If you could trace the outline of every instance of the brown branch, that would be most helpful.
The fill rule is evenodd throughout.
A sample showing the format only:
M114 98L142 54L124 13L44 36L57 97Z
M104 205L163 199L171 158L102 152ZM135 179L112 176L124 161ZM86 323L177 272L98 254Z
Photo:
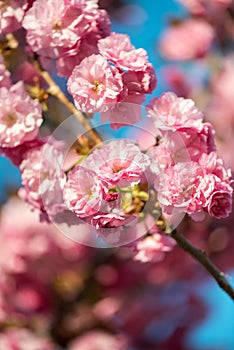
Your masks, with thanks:
M61 102L76 118L80 124L84 127L88 134L94 142L96 145L103 142L99 134L94 130L92 126L89 122L85 117L81 111L77 110L73 104L69 100L52 78L49 73L42 68L38 60L34 60L34 64L37 69L44 80L47 84L49 86L48 93L53 96Z
M197 248L188 240L176 229L169 233L165 233L167 234L175 240L180 248L187 252L204 267L215 280L220 287L225 292L230 296L233 301L234 299L234 290L226 278L224 273L219 270L208 257L205 252Z

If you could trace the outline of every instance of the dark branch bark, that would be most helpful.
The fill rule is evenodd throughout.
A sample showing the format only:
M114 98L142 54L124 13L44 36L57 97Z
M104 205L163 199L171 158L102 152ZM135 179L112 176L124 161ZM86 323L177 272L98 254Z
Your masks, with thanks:
M213 263L206 254L205 252L197 248L189 241L177 230L176 229L171 232L172 233L166 233L170 236L175 240L180 248L187 252L204 267L215 280L220 287L225 292L230 296L233 301L234 299L234 290L226 278L224 273L219 270Z

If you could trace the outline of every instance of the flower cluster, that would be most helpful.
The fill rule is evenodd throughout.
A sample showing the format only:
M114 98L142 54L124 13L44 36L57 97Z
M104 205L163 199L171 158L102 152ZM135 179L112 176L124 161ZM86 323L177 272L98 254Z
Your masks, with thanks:
M144 102L145 94L151 93L156 86L156 78L154 70L152 66L148 61L146 52L142 49L137 49L131 44L128 36L123 34L111 33L111 35L98 41L99 54L93 55L84 59L79 65L75 67L68 81L68 90L73 97L77 108L85 112L101 112L101 119L103 123L109 120L113 128L119 128L124 125L135 124L141 117L141 111L139 106Z
M158 191L158 198L164 213L171 214L175 208L190 215L195 219L202 219L204 211L217 218L227 217L230 213L232 205L232 188L230 184L231 175L230 170L226 168L221 158L217 156L215 151L214 136L214 131L211 125L203 122L203 115L195 106L192 100L178 97L173 93L165 93L159 98L153 99L148 106L148 116L152 118L162 138L158 146L149 149L148 154L151 160L151 171L157 176L154 182L155 189Z
M89 128L88 114L100 112L102 122L110 121L112 129L134 124L141 118L141 106L157 85L156 75L145 50L135 48L127 35L111 32L110 21L106 11L99 8L97 0L0 0L0 153L8 157L19 168L22 186L18 192L23 202L12 197L6 205L1 207L0 236L0 350L53 350L61 348L69 350L144 349L163 347L170 350L176 343L181 350L186 347L178 337L195 322L191 315L197 307L193 288L185 284L189 278L193 283L193 264L179 250L174 249L176 237L181 235L172 230L174 216L183 217L186 213L195 221L203 220L206 213L215 218L225 218L231 213L233 189L230 170L216 151L212 121L217 125L218 143L227 142L228 154L232 159L234 110L233 99L234 66L229 44L233 42L234 14L233 0L177 0L188 9L189 18L171 21L172 26L162 38L160 48L163 56L176 61L174 71L169 69L171 85L181 97L169 92L153 99L147 106L146 124L153 127L145 133L153 140L149 149L142 146L140 133L136 137L137 141L115 140L101 144L99 135ZM225 227L215 227L216 223L210 219L201 226L188 219L183 223L189 235L196 234L196 240L212 254L226 249L230 255L226 267L230 267L233 253L233 239ZM76 114L70 99L72 96L79 111L76 117L82 123L69 132L67 150L64 143L56 141L50 134L62 137L63 127L56 129L66 108L69 114ZM178 61L189 61L189 68L193 59L197 59L199 73L195 80L209 80L208 65L216 74L205 91L199 91L203 82L194 89L193 71L189 78L179 70ZM68 79L67 86L70 96L66 96L50 75L55 65L58 74ZM105 247L125 245L113 254L108 250L90 249L64 237L68 230L71 238L83 243ZM203 114L200 108L206 104L210 94L208 106ZM87 133L78 136L81 132L84 125ZM222 63L221 49L226 56ZM32 208L30 213L24 201ZM220 51L216 57L215 52L220 46ZM212 221L212 233L208 228ZM177 312L183 308L182 316ZM199 281L195 272L194 280ZM62 231L57 233L56 226Z
M36 0L26 14L23 21L23 26L27 31L27 41L33 51L43 56L54 58L58 59L57 66L59 74L64 75L68 77L71 73L74 66L80 63L83 58L97 52L97 43L99 39L109 35L110 31L110 22L107 14L104 10L100 10L97 5L97 1L69 0Z
M145 171L149 164L149 157L140 151L139 147L127 141L121 140L117 140L104 145L101 149L97 149L92 153L78 166L73 169L69 174L64 189L64 196L67 207L79 217L88 220L96 229L118 227L126 224L129 220L129 216L125 214L121 207L121 188L129 187L131 189L136 184L140 183Z
M0 134L1 132L0 140L2 148L14 148L28 141L31 141L37 137L40 125L42 124L42 116L41 105L37 102L29 97L26 93L24 87L23 82L19 82L9 88L3 87L0 88Z

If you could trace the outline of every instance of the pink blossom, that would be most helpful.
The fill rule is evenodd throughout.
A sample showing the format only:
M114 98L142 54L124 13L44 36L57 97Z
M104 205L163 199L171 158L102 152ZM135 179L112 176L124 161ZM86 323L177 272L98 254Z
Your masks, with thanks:
M96 330L94 330L86 333L72 342L69 347L68 350L93 350L95 347L95 350L109 350L111 349L116 350L127 350L127 343L124 337L122 336L118 336L109 334L102 331Z
M86 169L81 166L77 166L69 173L68 178L64 190L64 197L67 207L74 212L77 216L82 217L86 217L97 213L101 205L104 195L105 190L103 185L98 179L96 175L93 171Z
M93 54L99 54L97 44L100 39L105 37L110 34L110 20L108 14L103 10L97 10L85 13L88 19L89 25L81 39L78 46L72 50L66 50L59 58L56 63L57 70L59 75L69 78L75 66L79 65L83 59L92 55Z
M124 225L126 225L131 222L134 217L130 217L129 215L125 215L121 210L114 210L111 212L106 212L108 213L103 212L99 212L99 213L94 215L91 220L93 227L94 225L98 231L98 229L109 228L120 227Z
M19 29L21 26L25 11L27 9L28 5L28 0L8 0L6 1L1 1L0 4L0 34L3 33L8 33L13 32Z
M145 95L139 94L140 95L134 94L136 95L130 95L126 96L122 102L117 103L108 106L111 107L106 111L101 113L101 122L106 123L109 121L112 129L118 129L124 126L131 126L137 123L142 117L142 110L141 103L143 103L145 99Z
M75 67L71 76L68 81L68 90L74 98L75 104L78 109L89 113L100 111L104 111L108 109L108 105L119 101L120 95L123 91L123 84L121 75L116 68L109 65L106 59L99 55L92 55L83 60L80 65Z
M174 165L181 162L191 162L189 161L198 162L205 155L210 153L215 154L214 136L213 129L209 123L203 123L203 128L199 133L196 129L188 128L182 131L174 132L174 131L165 133L157 146L152 146L147 150L147 154L150 159L150 166L151 172L157 175L157 176L164 172L165 170ZM206 164L206 157L204 161Z
M203 154L199 160L199 163L205 173L209 174L213 174L217 177L223 182L229 183L230 180L232 176L231 171L231 169L225 165L223 160L222 158L218 156L216 152L212 152L209 154Z
M62 191L65 183L65 175L62 169L63 165L63 156L61 151L51 144L45 144L41 147L30 150L25 154L25 157L20 166L20 172L21 170L23 188L19 189L19 196L35 208L39 209L47 219L47 213L53 216L64 208L63 203L63 195Z
M129 94L135 93L142 94L151 94L156 87L157 83L157 80L156 75L154 69L151 64L148 63L143 70L139 71L129 71L124 73L123 76L123 80L124 84L127 88Z
M78 6L84 10L90 10L98 8L98 0L64 0L68 3L70 3L74 6Z
M75 55L67 55L65 54L57 59L56 64L57 71L59 76L64 76L67 78L69 78L75 66L80 64L81 62L81 60L78 53L73 54ZM95 53L96 52L92 52L91 54Z
M232 198L233 190L231 186L225 183L219 182L217 182L213 191L208 200L208 202L206 208L209 215L215 217L219 219L228 217L232 210Z
M45 338L40 337L33 333L27 329L11 328L10 328L1 333L0 336L0 350L27 350L55 350L55 348L51 342Z
M3 87L10 88L11 84L10 76L10 72L6 69L4 62L3 56L0 53L0 88Z
M171 164L181 162L189 161L193 161L198 162L203 154L208 154L216 150L214 138L214 130L210 123L202 123L202 130L197 130L193 128L186 128L182 131L169 131L164 134L162 139L160 143L161 143L164 150L162 157L165 153L169 153L172 160Z
M120 185L132 183L139 183L144 172L149 164L149 159L147 155L143 154L138 146L125 140L116 140L104 145L101 149L97 149L91 154L83 161L82 166L88 169L91 169L95 171L100 180L106 183L110 186Z
M0 146L9 148L18 146L24 142L33 140L38 134L39 128L42 123L42 112L41 107L39 103L31 99L26 93L22 82L18 82L18 83L12 86L8 89L4 87L0 88Z
M226 214L224 214L225 208L218 215L218 207L214 204L213 216L226 215L231 209L231 201L232 189L230 185L231 181L231 176L230 169L226 168L221 158L220 159L214 151L209 154L202 154L202 155L198 162L180 162L167 168L163 171L158 170L158 175L155 180L154 186L158 192L158 198L163 210L167 214L171 214L174 207L175 208L194 217L198 214L200 215L203 211L203 210L213 212L208 207L212 197L221 187L222 184L224 188L223 202L226 203ZM222 188L221 193L220 197L222 197ZM220 195L217 192L217 197Z
M45 84L39 72L35 66L34 65L34 64L25 60L17 66L14 72L14 78L18 80L23 80L25 84L30 85L35 85L35 81L39 83L42 88L43 86L44 88ZM43 66L44 68L46 67L44 66Z
M153 98L147 107L147 115L152 118L155 125L159 130L163 131L172 130L170 131L181 130L185 130L188 128L194 128L198 131L201 131L203 128L203 114L195 105L194 101L190 99L185 99L181 97L177 97L175 93L169 92L163 94L159 97Z
M35 139L31 141L27 141L20 145L15 147L10 148L6 147L0 147L0 154L4 155L4 156L9 158L14 165L19 166L25 157L26 152L28 152L28 151L39 147L45 144L46 141L38 138L35 138Z
M128 35L122 34L118 34L113 32L110 36L103 39L99 40L98 46L100 53L110 61L116 65L120 69L136 71L140 70L144 70L147 64L147 59L148 59L146 51L143 49L136 49L130 42Z
M181 162L167 169L156 178L154 183L155 187L158 192L158 199L163 209L166 213L170 214L173 208L179 208L182 212L186 212L188 207L191 202L193 198L194 191L196 191L196 181L198 177L203 175L201 170L197 163L193 162ZM193 211L197 211L200 207L195 210Z
M137 260L145 263L146 262L158 262L163 260L165 256L165 253L171 251L173 248L175 244L174 240L170 237L168 237L165 235L158 233L154 233L154 234L146 236L146 237L137 241L135 248L136 252L137 252L135 256L134 255L134 260Z
M33 51L35 51L45 56L53 57L57 57L62 53L64 49L70 49L79 44L81 37L88 26L88 21L83 15L82 9L77 6L73 5L73 7L69 1L61 0L36 0L31 8L27 12L23 22L23 26L27 31L27 40Z
M201 157L199 161L199 166L200 164L202 172L196 179L195 184L195 189L192 200L189 205L187 209L187 213L193 213L198 211L202 208L209 213L209 214L218 218L228 216L231 210L232 200L232 189L230 185L231 183L231 173L230 169L226 167L223 161L215 152L212 152L208 155L204 153ZM220 198L220 213L218 210L219 196ZM214 201L212 202L213 195L214 196ZM212 206L214 206L214 210L212 210ZM215 201L216 197L218 201Z
M51 0L47 1L43 0L36 0L31 8L26 15L23 23L24 27L27 31L27 40L32 49L44 56L48 56L54 58L64 56L72 56L80 52L81 40L86 40L86 36L92 34L91 42L94 42L97 50L97 40L109 34L110 30L109 21L107 14L104 10L98 10L96 1L89 1L57 0ZM86 53L85 56L87 56L91 53Z
M167 146L164 142L160 142L158 146L154 146L150 147L147 151L147 154L150 160L150 168L151 172L155 175L160 175L161 171L162 172L169 167L175 164L173 153L171 148Z
M197 58L204 56L209 49L211 45L214 38L214 31L212 26L208 23L203 20L199 19L189 19L168 29L163 35L161 39L160 46L160 50L162 55L168 59L175 60L189 60Z

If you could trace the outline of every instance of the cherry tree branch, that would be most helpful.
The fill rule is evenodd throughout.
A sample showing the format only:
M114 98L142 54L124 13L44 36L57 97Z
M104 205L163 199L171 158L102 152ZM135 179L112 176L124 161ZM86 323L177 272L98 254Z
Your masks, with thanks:
M179 247L188 253L204 267L215 280L222 290L228 294L231 298L233 301L234 299L234 290L226 278L224 273L219 270L213 263L209 258L204 251L197 248L188 240L186 239L184 235L179 232L179 231L175 229L171 232L166 234L173 238L177 243Z
M41 76L47 84L49 86L48 93L60 101L67 109L69 111L74 115L80 124L84 127L88 134L94 142L96 145L100 143L102 143L102 139L99 134L95 131L90 123L86 118L82 112L76 109L74 105L69 100L52 78L48 72L42 68L38 60L34 59L34 64Z

